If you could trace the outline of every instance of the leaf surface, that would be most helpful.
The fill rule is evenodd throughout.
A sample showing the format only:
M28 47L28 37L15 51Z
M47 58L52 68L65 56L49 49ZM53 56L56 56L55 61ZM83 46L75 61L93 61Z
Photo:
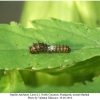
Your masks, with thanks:
M4 76L1 78L0 83L0 92L11 92L16 91L20 89L24 89L24 83L18 71L16 70L5 70L4 72Z
M6 68L10 69L17 68L21 69L26 68L32 68L38 70L48 68L56 68L60 66L62 66L65 68L69 67L68 68L73 66L75 62L79 62L84 61L93 57L98 56L100 55L100 51L99 53L100 47L100 31L97 29L90 28L87 26L86 25L69 22L67 22L52 18L51 20L37 20L32 22L35 28L27 29L23 28L20 24L16 24L15 22L12 22L11 25L1 24L0 27L0 67L1 69ZM34 43L38 43L36 42L41 42L46 43L52 45L67 45L71 48L71 52L69 53L53 53L51 54L47 53L31 54L29 51L29 46L30 46Z

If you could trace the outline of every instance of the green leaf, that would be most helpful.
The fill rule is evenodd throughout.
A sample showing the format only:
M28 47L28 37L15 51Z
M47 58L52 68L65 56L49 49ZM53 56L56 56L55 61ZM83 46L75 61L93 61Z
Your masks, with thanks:
M70 23L54 19L50 20L45 20L33 21L34 26L38 29L39 36L40 35L43 40L41 41L45 40L44 43L45 42L52 45L59 45L57 44L64 45L62 44L67 45L71 48L71 52L68 54L62 53L64 54L53 54L44 58L45 59L49 66L53 66L53 65L57 66L61 65L65 67L65 66L73 63L76 62L84 61L85 60L91 58L95 56L100 55L99 53L100 43L99 37L100 35L98 30L91 28L82 24ZM54 59L56 60L56 63L53 63ZM38 61L42 64L41 60ZM50 63L52 64L49 65L49 63Z
M85 84L80 83L76 83L72 86L68 87L62 87L64 86L60 87L54 86L48 86L36 87L32 88L34 87L26 87L26 88L22 90L23 89L20 89L16 92L27 92L25 93L29 92L33 93L31 92L38 93L99 93L100 92L100 88L97 87L100 87L100 75L99 77L95 77L93 80L93 82L86 81Z
M11 92L19 90L20 88L23 89L24 87L24 83L18 71L16 70L5 70L4 72L4 76L1 78L0 83L0 92Z
M35 40L32 33L34 32L32 31L24 28L19 24L18 26L17 23L13 22L12 21L11 25L4 24L0 24L0 69L6 68L9 69L18 68L29 67L29 63L31 62L27 63L28 55L30 54L28 48L29 50L29 46L32 44L33 40L33 39ZM33 38L31 38L32 36Z
M100 35L100 31L96 29L90 28L89 27L82 24L67 22L51 18L53 19L49 20L38 20L31 22L34 24L35 28L33 29L27 29L23 28L20 24L18 26L16 23L12 22L11 25L7 25L3 24L0 25L0 67L1 69L6 68L10 69L14 68L18 68L20 69L29 67L36 70L44 69L61 67L66 68L72 67L72 66L79 62L84 61L93 57L98 56L100 55L99 49L100 47L100 38L99 40ZM33 43L37 43L38 41L52 45L67 45L71 48L71 52L69 53L53 53L51 54L47 53L31 54L29 51L29 45L30 47ZM6 65L5 63L6 60Z

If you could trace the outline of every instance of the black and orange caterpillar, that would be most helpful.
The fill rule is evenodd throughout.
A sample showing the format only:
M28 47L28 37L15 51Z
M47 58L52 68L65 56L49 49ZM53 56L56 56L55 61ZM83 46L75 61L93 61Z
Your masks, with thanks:
M65 45L60 46L62 45L55 46L42 43L38 43L40 42L37 43L33 43L33 45L29 47L29 49L30 53L34 54L35 53L43 52L56 53L64 53L62 52L67 53L68 53L72 50L68 47L70 46L63 46Z

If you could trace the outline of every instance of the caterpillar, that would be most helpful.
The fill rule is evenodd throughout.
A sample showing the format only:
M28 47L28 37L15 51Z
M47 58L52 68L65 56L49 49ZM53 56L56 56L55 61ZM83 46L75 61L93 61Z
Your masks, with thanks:
M68 47L70 46L66 46L62 45L63 46L59 45L57 46L45 44L46 43L41 43L37 42L39 43L33 43L33 45L29 47L29 49L30 53L34 54L35 53L45 52L54 53L61 53L66 52L64 53L68 53L72 50Z

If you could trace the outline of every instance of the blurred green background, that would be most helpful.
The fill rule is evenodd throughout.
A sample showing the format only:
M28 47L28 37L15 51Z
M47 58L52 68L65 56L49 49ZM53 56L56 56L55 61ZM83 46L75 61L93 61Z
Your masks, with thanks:
M52 17L63 20L67 21L83 23L86 24L91 27L99 27L100 25L100 2L98 1L66 1L29 1L14 1L6 2L0 1L0 23L10 23L12 21L20 22L24 27L32 27L30 21L37 19L43 19Z
M99 8L100 6L100 2L91 1L86 2L85 0L85 2L81 1L80 2L78 1L74 1L70 2L66 1L61 1L63 2L59 1L60 2L55 1L53 2L50 1L46 2L25 2L23 9L21 18L20 22L26 27L31 27L31 26L29 22L29 20L42 19L53 17L58 19L72 22L77 22L86 24L90 26L91 27L96 27L100 26L100 12Z

